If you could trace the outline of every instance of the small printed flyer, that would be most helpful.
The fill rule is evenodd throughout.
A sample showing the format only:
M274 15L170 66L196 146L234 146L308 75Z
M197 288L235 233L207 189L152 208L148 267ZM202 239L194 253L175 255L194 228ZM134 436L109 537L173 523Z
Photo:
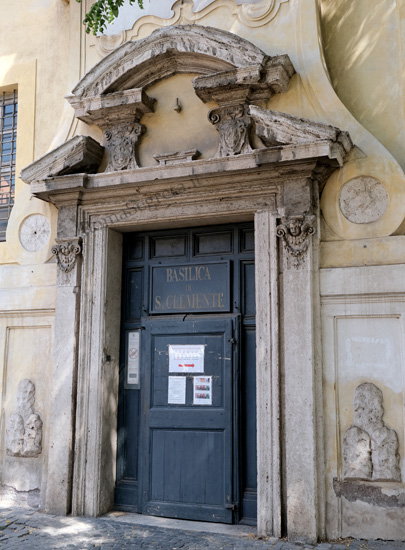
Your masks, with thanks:
M212 405L212 376L206 376L202 377L198 376L194 376L193 379L194 386L193 387L193 405Z
M204 361L205 345L168 345L169 357L169 373L204 373Z
M186 404L186 377L170 376L168 378L168 404Z

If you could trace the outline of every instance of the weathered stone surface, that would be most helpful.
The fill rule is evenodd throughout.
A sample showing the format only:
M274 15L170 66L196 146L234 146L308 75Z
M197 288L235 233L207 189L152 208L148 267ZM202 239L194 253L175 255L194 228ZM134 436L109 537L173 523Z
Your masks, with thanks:
M396 431L386 427L382 419L384 412L382 391L372 383L364 383L356 387L354 401L354 415L353 424L345 433L343 441L343 472L344 478L360 479L377 481L384 480L401 481L401 474L399 465L398 437Z
M302 144L309 143L320 140L326 140L339 143L346 154L352 149L353 144L347 132L343 132L339 129L329 125L312 121L284 113L273 111L263 109L252 104L249 108L249 112L256 126L255 132L262 140L266 146L270 146L281 145L290 143L297 144Z
M221 108L212 109L209 114L209 120L215 125L219 135L219 146L215 156L218 158L248 153L252 152L249 139L249 133L251 125L250 117L246 115L246 107L243 105L228 105Z
M108 154L109 161L105 171L108 172L138 168L138 164L136 154L136 145L145 130L144 126L136 122L125 122L113 126L104 132L105 144Z
M259 65L252 65L248 67L238 68L227 71L218 72L210 75L204 75L196 77L193 81L193 86L198 97L205 102L212 101L216 101L221 104L225 102L229 102L230 96L235 101L244 101L248 100L252 104L264 104L274 94L281 93L287 90L290 79L295 72L293 65L287 55L282 55L271 58L267 58Z
M56 245L52 248L52 252L56 255L58 265L60 269L63 273L68 273L72 270L75 265L78 256L81 252L81 246L80 239L58 239Z
M339 201L340 208L345 218L354 223L360 224L371 223L376 221L384 214L388 207L389 199L387 192L383 184L375 178L370 176L360 176L350 180L344 184L340 192Z
M50 177L54 176L84 172L91 173L96 172L100 164L103 155L104 149L97 141L88 136L75 136L59 147L48 153L21 171L21 178L24 182L29 184L35 181L40 181Z
M281 224L277 226L277 236L282 238L286 248L291 255L297 258L303 254L308 248L310 235L315 234L315 216L298 215L298 216L283 217L281 220Z
M215 157L231 156L247 153L252 151L249 138L250 129L252 125L252 121L248 107L249 103L264 104L268 101L272 94L286 91L291 77L295 71L287 55L274 58L268 58L260 65L253 65L249 67L238 68L213 74L196 77L193 81L194 88L197 95L204 102L215 101L219 104L218 108L211 110L208 118L215 125L219 133L219 146Z
M42 451L42 420L39 414L34 412L35 392L35 386L31 380L27 379L23 379L18 385L17 396L17 410L7 419L6 434L7 455L17 457L36 457L40 455Z
M127 42L108 55L87 73L72 91L75 97L91 97L126 89L148 86L169 75L181 72L186 73L210 74L231 69L261 65L268 57L265 53L250 42L231 33L210 27L204 27L196 25L181 25L156 30L147 38L133 42Z
M402 488L392 493L383 490L381 486L363 483L353 480L354 481L349 480L339 481L336 477L333 480L333 486L336 496L341 497L342 496L350 502L361 501L383 508L405 508L405 493Z
M155 100L149 97L143 89L139 88L86 98L78 98L73 95L67 96L66 99L74 109L76 118L88 124L94 124L102 128L130 120L138 120L145 114L153 111Z
M106 172L137 168L138 164L136 157L136 144L146 128L139 123L143 115L153 111L154 105L154 100L146 95L143 89L134 89L121 91L101 96L85 98L78 98L73 95L66 97L75 110L76 117L89 124L94 124L100 127L104 133L104 142L108 155L108 164L106 168Z
M178 164L184 162L189 162L196 159L200 156L200 152L195 149L191 149L186 151L174 152L167 153L154 155L155 160L161 165L167 165Z

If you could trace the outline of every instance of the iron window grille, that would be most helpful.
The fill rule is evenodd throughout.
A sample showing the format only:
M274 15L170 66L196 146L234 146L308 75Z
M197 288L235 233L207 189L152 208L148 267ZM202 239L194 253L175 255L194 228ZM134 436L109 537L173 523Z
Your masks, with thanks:
M18 109L17 90L8 93L4 92L0 95L0 241L5 241L7 224L14 203L15 191L15 170L16 150L17 128L17 113Z

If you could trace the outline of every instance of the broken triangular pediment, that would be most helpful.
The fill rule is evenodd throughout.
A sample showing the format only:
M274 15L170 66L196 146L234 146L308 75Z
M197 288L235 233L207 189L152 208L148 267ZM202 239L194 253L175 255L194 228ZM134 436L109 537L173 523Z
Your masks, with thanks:
M104 148L99 143L89 136L75 136L63 144L32 163L21 172L21 178L24 182L29 183L45 180L47 178L56 176L80 173L92 173L96 172L101 162L104 151Z
M334 142L339 142L347 153L352 149L353 145L349 134L335 127L322 123L315 122L285 113L263 109L254 105L250 105L249 110L249 114L254 122L256 135L260 137L264 144L268 147L291 144L306 144L324 140Z

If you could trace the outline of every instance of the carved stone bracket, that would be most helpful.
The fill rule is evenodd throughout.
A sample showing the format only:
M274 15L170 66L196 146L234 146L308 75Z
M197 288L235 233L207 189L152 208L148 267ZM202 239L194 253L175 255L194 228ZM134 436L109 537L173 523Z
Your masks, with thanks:
M77 257L82 251L80 239L76 238L77 239L58 239L57 244L52 247L52 253L56 255L58 265L60 269L63 273L69 273L74 267L76 263Z
M279 238L282 238L286 249L292 256L297 258L303 255L308 249L310 241L310 236L315 233L315 215L298 215L281 218L281 224L277 226L276 233Z
M106 172L116 171L135 168L139 167L136 158L136 145L140 137L145 131L145 127L139 123L136 122L132 123L123 123L112 127L104 132L105 146L108 152L109 161L106 168Z
M139 168L136 156L136 145L145 130L144 126L140 124L140 120L144 114L153 111L155 100L149 97L142 88L137 88L86 98L77 98L73 96L66 97L75 110L76 117L88 124L94 124L100 127L104 133L104 143L108 156L107 172Z
M219 146L215 157L232 156L252 152L249 136L252 125L252 120L248 105L265 105L272 95L287 90L290 78L294 73L294 69L288 57L284 55L272 58L266 58L261 65L254 65L197 77L193 81L195 92L200 99L205 102L215 101L220 106L210 111L208 118L216 127L219 133Z
M215 157L231 156L253 152L249 140L249 133L251 126L251 120L247 113L247 108L243 105L232 105L212 109L209 114L209 120L215 125L219 135L219 146Z

